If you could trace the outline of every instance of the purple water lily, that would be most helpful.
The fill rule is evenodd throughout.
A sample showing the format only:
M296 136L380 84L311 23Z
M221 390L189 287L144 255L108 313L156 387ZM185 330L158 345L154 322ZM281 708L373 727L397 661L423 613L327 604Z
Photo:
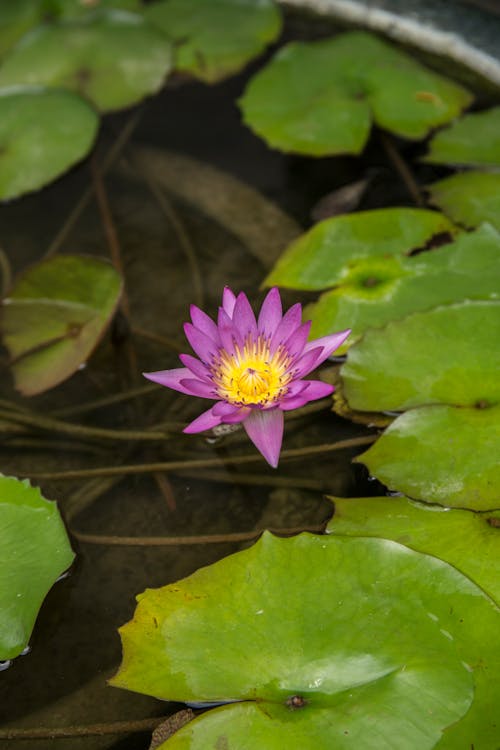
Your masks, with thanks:
M283 316L280 295L277 288L271 289L264 300L257 321L245 293L241 293L236 297L230 289L225 287L217 323L194 304L190 309L192 323L186 323L184 329L187 339L199 359L188 354L180 354L180 360L186 367L144 374L148 379L186 394L217 400L215 404L185 428L184 433L197 433L224 424L242 423L250 439L272 467L277 467L282 442L284 417L283 412L303 406L308 402L332 394L334 387L321 381L303 379L338 348L351 332L347 330L307 342L311 322L301 323L301 304L295 304Z

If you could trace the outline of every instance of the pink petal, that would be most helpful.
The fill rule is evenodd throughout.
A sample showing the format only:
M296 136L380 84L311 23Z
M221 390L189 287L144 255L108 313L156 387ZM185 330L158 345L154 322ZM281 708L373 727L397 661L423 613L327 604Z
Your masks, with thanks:
M303 354L304 350L311 326L311 321L308 321L293 332L286 341L285 345L288 354L291 359Z
M307 352L312 349L319 347L323 347L323 351L318 359L317 364L318 365L325 361L347 338L350 333L350 329L348 329L343 331L320 338L311 341L306 344L304 352Z
M191 305L190 309L191 319L194 326L217 343L219 343L218 329L214 321L203 311L195 305Z
M193 378L182 379L180 384L186 388L186 392L196 396L213 399L217 399L218 395L213 384ZM190 371L188 375L191 375Z
M177 368L168 370L152 372L153 373L143 373L144 377L159 384L187 394L192 395L190 390L189 390L183 385L181 381L192 374L190 370L186 368Z
M236 298L233 292L227 287L225 287L223 293L222 302L222 306L229 317L232 318L233 314L234 306L235 306Z
M200 359L205 363L209 363L217 354L218 348L214 341L197 328L190 323L184 323L184 332L191 346Z
M282 442L284 421L283 414L279 409L264 410L252 409L250 415L244 420L243 425L250 439L272 467L276 468L278 464L280 451Z
M287 387L287 392L284 398L288 398L299 394L303 392L309 386L312 381L302 380L291 381L293 382Z
M187 354L182 354L178 357L184 365L195 375L200 379L210 382L212 381L211 374L209 368L204 365L201 361L191 355Z
M222 422L228 424L236 424L244 421L250 414L252 410L248 407L240 407L236 413L226 415L222 418Z
M280 344L284 343L296 329L300 326L302 311L300 303L296 303L287 311L278 325L272 337L270 347L272 355Z
M225 401L218 401L213 407L213 412L215 416L219 416L223 417L228 416L240 410L241 407L238 405L229 403Z
M265 298L260 311L258 319L258 332L267 337L271 338L282 319L282 308L279 290L274 286L268 293Z
M306 384L306 388L294 394L292 392L289 398L288 395L280 401L279 408L286 411L298 408L311 401L325 397L334 392L334 386L323 382L314 380L312 381L298 381Z
M186 427L183 432L187 434L192 434L213 428L221 423L221 418L213 415L212 408L203 413Z
M300 378L312 371L318 364L323 351L322 347L318 347L312 349L303 355L298 361L293 364L293 374L296 379Z
M241 350L243 347L243 339L239 332L233 324L233 320L229 317L224 308L220 307L218 315L218 329L222 348L230 354L234 354L235 350L235 342Z
M244 341L249 335L253 338L256 338L257 334L257 324L254 313L246 295L242 292L237 296L232 318L235 327L239 332Z

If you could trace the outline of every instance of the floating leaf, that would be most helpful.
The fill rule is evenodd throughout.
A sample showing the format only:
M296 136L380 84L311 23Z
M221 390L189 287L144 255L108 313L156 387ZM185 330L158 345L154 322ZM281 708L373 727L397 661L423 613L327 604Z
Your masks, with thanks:
M483 112L467 114L446 128L435 134L429 144L429 152L423 161L434 163L474 166L487 166L500 167L500 107L495 107Z
M500 338L500 303L492 301L465 302L411 315L402 320L389 323L384 329L369 329L361 340L350 349L348 359L341 371L345 394L352 408L369 411L401 410L425 404L449 404L467 406L497 404L500 400L500 348L496 345Z
M4 341L13 359L12 367L17 388L25 395L34 395L54 386L70 376L84 363L100 339L116 307L121 289L121 279L111 265L99 259L87 257L63 255L42 262L28 269L17 281L8 298L4 301L3 316Z
M423 504L402 496L394 497L345 498L331 497L335 507L335 514L328 526L328 531L334 534L351 536L382 537L405 545L417 551L432 555L451 564L476 583L500 605L500 511L481 513Z
M165 0L150 4L145 11L146 18L164 32L175 47L176 53L175 69L187 72L208 83L213 83L239 71L247 62L263 51L265 47L279 35L281 28L281 15L273 0L204 0Z
M98 117L85 101L69 92L24 87L13 89L0 89L0 199L9 199L39 188L57 177L86 155L94 141L98 126Z
M281 540L266 534L254 547L226 558L177 583L141 594L134 620L121 629L124 652L123 665L111 684L163 698L185 701L241 701L209 711L168 739L161 748L258 747L309 750L325 747L377 750L398 738L398 750L434 749L444 729L466 713L482 674L494 668L496 634L498 626L498 610L479 588L448 564L384 540L305 536ZM465 748L476 740L473 733L462 736ZM492 717L483 717L490 727Z
M453 243L408 257L383 256L354 262L351 269L347 262L344 268L344 276L334 289L320 296L318 302L305 308L305 317L312 320L311 337L319 337L334 331L351 327L350 346L370 327L382 327L392 320L400 319L413 312L427 310L437 306L469 299L498 299L500 271L500 235L491 227L487 225L472 233L459 235Z
M473 171L456 174L434 183L428 187L431 202L440 208L454 221L467 227L475 227L484 222L489 222L500 232L500 173Z
M499 487L500 483L500 405L482 409L459 408L441 405L413 409L398 417L385 431L376 443L355 460L367 466L372 475L392 489L416 499L448 506L478 510L500 509Z
M97 9L121 9L133 12L140 11L142 7L142 0L49 0L51 14L59 18L69 19L81 17L87 15Z
M240 102L245 123L272 146L284 150L316 156L361 152L368 138L372 122L400 136L415 139L424 138L432 128L452 120L471 102L471 95L461 87L427 69L404 53L375 37L363 32L350 32L332 39L306 43L293 42L282 48L268 65L253 78Z
M399 260L393 260L392 256L402 256L431 242L434 236L452 235L456 230L446 217L436 212L422 209L400 208L386 208L335 217L320 222L290 245L281 257L264 282L268 286L275 284L283 287L308 290L323 289L346 282L346 277L352 277L351 283L366 289L366 294L370 295L371 285L362 282L370 277L370 260L376 269L389 257L389 266L384 281L390 282L394 273L399 274Z
M141 16L123 11L98 11L78 21L69 21L43 25L30 32L11 52L0 69L0 87L22 84L40 84L71 89L89 99L102 111L114 110L131 105L160 89L170 69L171 57L171 47L164 35L146 22Z
M4 2L0 3L0 58L4 56L8 51L27 31L38 23L43 17L44 9L43 4L43 0L15 0L15 2Z
M43 498L38 488L31 487L29 482L0 475L0 660L9 660L20 654L27 645L39 610L44 598L55 581L71 564L74 557L56 504Z
M481 513L426 505L401 497L340 498L334 497L335 515L328 527L330 533L351 536L374 536L393 540L420 552L431 554L451 564L470 578L499 603L500 599L500 531L496 524L500 519L500 512ZM499 728L496 723L498 696L487 671L476 675L475 701L471 710L458 725L449 728L437 746L441 750L453 750L464 745L464 737L474 737L473 746L477 748L496 748Z

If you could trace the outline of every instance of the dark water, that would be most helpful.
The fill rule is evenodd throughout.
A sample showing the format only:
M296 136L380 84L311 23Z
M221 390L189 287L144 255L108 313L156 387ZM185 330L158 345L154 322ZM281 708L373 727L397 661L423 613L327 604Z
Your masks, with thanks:
M183 342L182 329L191 301L201 301L208 313L215 314L224 284L247 292L256 305L264 297L259 287L272 261L300 229L309 225L312 207L326 193L369 172L374 175L360 208L412 204L405 188L389 164L375 135L362 160L353 158L310 160L274 153L242 126L235 102L245 85L246 75L210 88L196 83L175 83L137 110L104 118L96 154L101 166L128 121L140 111L134 134L104 179L122 251L133 325L142 331L129 337L123 326L114 325L85 369L51 393L29 400L29 408L46 415L143 384L138 372L177 366L177 354L169 342ZM214 441L204 436L182 436L179 426L175 439L157 443L72 441L60 435L37 433L38 446L2 443L2 473L25 476L33 472L206 457L218 458L215 476L193 470L161 477L140 474L110 483L54 480L40 482L46 497L57 500L71 533L125 537L225 534L263 528L309 527L323 523L332 511L324 493L348 495L373 493L361 470L351 467L352 451L333 452L304 460L283 461L275 472L262 461L235 467L224 459L255 450L239 433ZM161 702L106 686L106 679L120 662L120 644L116 629L133 615L135 595L146 588L167 584L242 547L232 542L185 546L115 545L83 542L71 536L77 559L71 574L55 586L44 603L31 640L31 650L0 675L0 721L19 727L60 727L161 716L174 710ZM92 180L87 162L45 190L0 208L1 242L16 272L44 255ZM166 422L185 424L204 409L204 402L158 388L130 401L66 417L78 423L122 429L141 429ZM284 448L306 447L364 434L364 428L336 417L327 408L287 422ZM92 198L62 242L60 252L108 255L108 246L96 202ZM141 734L56 740L60 749L148 748L150 732ZM6 750L42 749L55 746L55 739L0 742ZM3 397L17 399L5 366L0 376ZM132 378L127 363L127 345L132 340L138 368ZM285 297L289 304L308 296L289 293ZM407 154L412 157L420 147L410 146Z

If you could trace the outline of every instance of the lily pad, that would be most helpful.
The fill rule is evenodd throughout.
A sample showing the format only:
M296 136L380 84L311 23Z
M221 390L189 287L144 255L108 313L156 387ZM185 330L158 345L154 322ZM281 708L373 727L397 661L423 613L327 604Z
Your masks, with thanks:
M434 183L428 187L431 202L438 207L454 221L466 227L473 228L484 222L489 222L500 232L500 173L494 172L469 171L456 174Z
M135 104L147 95L154 93L162 87L171 66L171 47L164 35L149 24L139 15L117 10L102 10L79 20L41 25L26 35L6 59L0 69L0 86L27 84L44 85L71 89L87 98L101 111L115 110Z
M500 264L500 235L488 224L472 233L461 233L453 243L408 257L383 256L354 262L351 268L346 262L344 278L333 289L321 295L317 303L310 305L305 309L304 316L312 320L311 337L319 337L344 328L351 327L350 346L369 328L385 326L391 320L400 319L411 313L467 299L497 299L499 294Z
M482 112L467 114L446 128L435 134L429 144L429 152L423 161L434 163L470 166L483 166L500 167L500 107L495 107Z
M350 277L357 286L366 288L366 294L370 295L371 285L362 282L370 279L370 259L377 268L389 257L389 266L385 273L388 279L380 279L380 283L390 282L393 276L399 274L400 262L392 260L392 256L403 256L430 243L435 236L452 235L457 231L454 225L440 213L423 209L399 208L387 208L334 217L320 222L290 245L283 254L265 281L266 286L277 285L288 288L308 290L325 289L345 282Z
M335 514L328 526L328 531L333 534L351 536L380 537L398 542L417 551L432 555L451 564L479 586L500 606L500 511L480 513L420 503L403 496L387 497L349 498L330 497L335 507Z
M71 564L74 558L56 503L43 498L38 488L30 486L28 481L0 475L0 660L9 660L20 654L28 643L40 607L47 593L56 580Z
M432 129L453 119L470 103L472 97L465 89L426 68L404 53L376 37L364 32L350 32L334 38L309 43L293 42L282 48L268 65L253 78L240 101L245 123L272 146L282 150L317 156L361 152L368 138L372 123L403 137L413 139L423 139Z
M31 28L41 21L44 11L44 0L15 0L15 2L4 2L0 3L0 58L4 57L10 48Z
M142 4L141 0L47 0L50 13L59 18L70 19L76 18L88 15L95 10L110 9L120 9L138 13L142 8Z
M500 508L500 461L500 405L482 409L461 408L439 405L413 409L398 417L385 431L376 443L355 459L368 467L370 473L390 488L416 499L452 507L487 510Z
M269 43L276 39L281 30L281 16L277 5L271 0L198 0L166 0L153 3L146 8L145 15L148 20L164 32L175 47L175 69L187 72L208 83L213 83L239 71L248 61L262 52Z
M111 684L166 699L186 701L240 701L209 711L180 730L162 748L257 747L311 750L323 747L375 750L388 745L396 735L401 750L434 748L445 728L467 713L480 672L493 668L495 635L498 625L498 608L478 587L448 564L385 540L340 538L303 535L290 539L278 539L266 533L254 547L226 558L177 583L141 594L134 619L120 630L124 649L123 665ZM463 736L465 746L476 738L467 734Z
M17 89L0 89L0 199L11 199L29 191L36 190L57 177L85 156L93 144L98 126L98 118L89 105L79 97L69 92L37 88L22 87Z
M425 404L448 404L460 406L485 406L500 403L500 349L497 344L500 339L500 303L496 301L465 301L465 302L410 315L402 320L389 323L385 328L368 330L362 339L350 349L348 359L341 372L345 393L351 408L368 411L401 410Z
M422 504L403 497L331 498L335 505L335 514L328 526L329 533L349 536L380 537L393 540L420 552L431 554L451 564L480 586L487 594L500 604L500 531L497 524L500 520L500 512L481 513ZM474 742L469 745L478 748L496 748L499 729L496 722L497 710L495 704L498 698L491 689L492 677L485 671L477 674L475 699L472 709L458 724L447 729L437 747L441 750L455 750L459 747L467 747L463 739L468 736L474 738Z
M43 261L27 270L16 282L8 298L4 300L3 319L4 342L13 360L12 367L17 389L28 396L43 392L71 376L86 360L102 336L117 306L122 286L120 277L112 266L103 260L87 257L65 255Z

